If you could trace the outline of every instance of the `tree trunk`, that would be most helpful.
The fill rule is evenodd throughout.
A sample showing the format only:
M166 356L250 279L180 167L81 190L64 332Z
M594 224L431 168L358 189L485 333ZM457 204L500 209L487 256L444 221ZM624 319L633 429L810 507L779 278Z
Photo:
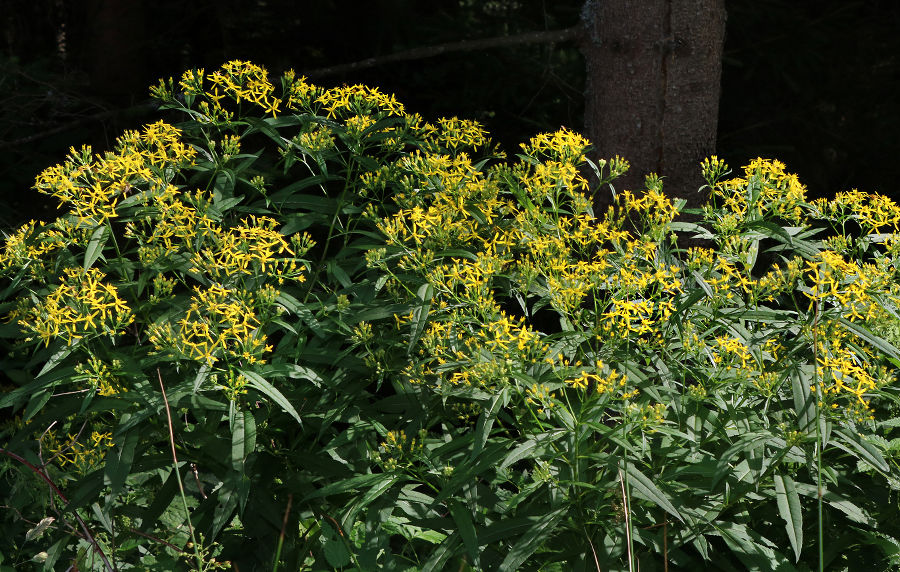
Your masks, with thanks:
M703 183L699 166L701 160L715 152L725 20L724 0L587 0L583 12L585 30L581 47L586 63L587 78L585 115L587 135L594 145L596 156L606 158L619 155L631 162L631 171L615 186L630 189L642 188L644 175L654 172L662 176L667 195L687 199L689 207L699 205L704 197L697 191ZM598 205L609 204L611 196L598 196Z

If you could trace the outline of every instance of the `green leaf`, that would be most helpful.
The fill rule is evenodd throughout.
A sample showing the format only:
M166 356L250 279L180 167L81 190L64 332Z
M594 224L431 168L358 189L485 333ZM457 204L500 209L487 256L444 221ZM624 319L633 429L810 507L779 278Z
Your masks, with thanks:
M97 228L92 234L85 251L83 266L84 270L88 270L100 256L105 245L110 235L109 227L104 225Z
M527 457L537 448L566 435L566 431L560 429L547 432L537 437L527 440L509 453L500 465L501 469L508 467L520 460Z
M239 503L243 505L248 489L246 476L231 472L227 476L215 495L209 497L208 502L214 503L214 511L212 523L212 536L214 537L232 520Z
M232 446L231 451L232 461L232 465L235 471L243 472L245 463L247 458L255 449L256 434L256 424L255 419L251 411L245 410L237 412L234 418L234 422L232 428Z
M498 572L513 572L520 569L521 565L541 546L547 544L550 537L562 516L568 512L568 507L561 507L549 513L531 527L512 547L498 568Z
M787 533L795 554L795 562L799 562L803 541L802 510L798 494L793 481L788 475L775 474L774 479L776 498L780 516L784 520Z
M53 369L74 351L78 346L77 342L76 344L63 346L48 359L36 377L40 378Z
M374 481L369 489L354 503L341 521L344 528L351 528L358 513L384 494L387 490L394 486L400 479L400 475L392 473L383 473L379 475L381 478Z
M341 539L331 536L327 536L324 542L324 551L325 557L329 565L336 569L345 566L351 562L351 555L344 543Z
M798 426L801 431L808 432L815 430L816 412L816 398L811 392L811 387L813 380L807 369L799 367L793 367L790 372L790 376L794 403L794 410L797 416Z
M843 513L852 521L872 527L877 526L877 521L864 510L852 502L836 493L826 490L822 494L823 501L829 506ZM805 483L795 482L795 487L798 493L807 497L818 500L818 488L814 485Z
M28 542L34 539L41 537L46 529L55 521L55 517L45 517L35 526L27 531L25 538L25 542ZM2 555L0 555L0 562L2 562Z
M885 356L896 359L900 359L900 351L893 345L884 339L872 333L872 332L856 323L850 321L844 318L839 318L838 322L848 330L854 333L859 337L882 352Z
M52 397L53 391L49 389L40 392L33 396L29 402L23 414L23 421L27 422L28 421L43 408L50 399Z
M476 569L480 569L480 553L477 535L470 510L458 500L451 498L448 502L449 509L459 533Z
M359 489L371 486L380 482L387 480L384 473L378 473L374 474L367 474L359 475L334 483L325 486L305 496L304 501Z
M793 246L793 240L791 236L782 226L770 221L751 221L747 226L748 229L754 230L770 238L777 239L790 246Z
M464 486L469 485L478 480L485 471L493 471L497 462L504 456L508 442L495 439L474 461L467 459L454 469L452 478L442 489L435 502L442 502ZM437 456L437 450L433 453Z
M679 521L684 522L684 519L680 513L665 494L647 477L642 473L631 463L626 463L626 474L630 485L637 496L654 503L677 518Z
M445 564L453 555L456 551L457 547L460 542L460 536L457 531L446 537L431 554L429 558L421 568L421 572L434 572L445 569Z
M796 570L785 556L776 550L776 545L769 539L749 529L745 525L732 522L720 522L713 524L734 554L746 566L747 570L765 572L792 572Z
M720 480L733 471L731 464L731 458L741 452L746 453L755 449L760 445L768 440L772 437L770 433L764 432L751 432L745 434L734 444L719 456L717 471L712 483L713 488L717 485Z
M327 334L321 324L313 314L306 304L301 302L289 294L281 292L275 300L288 311L297 315L313 332L317 337L327 337Z
M139 438L139 431L130 431L124 435L124 442L107 452L104 476L105 483L109 485L111 495L115 496L121 491L125 484L134 460L135 451Z
M490 405L485 409L479 417L475 432L473 447L470 460L474 461L481 452L489 436L491 429L499 411L509 403L509 390L505 388L492 397Z
M410 356L414 353L416 344L426 325L434 292L433 286L428 282L420 286L417 292L417 296L421 302L414 307L411 328L407 350L407 355Z
M283 394L258 374L252 371L239 369L239 373L247 379L250 385L271 399L287 413L293 417L298 423L302 425L302 421L296 410Z
M831 442L835 445L851 454L858 453L857 457L861 459L877 470L887 473L890 472L890 467L879 451L862 435L853 431L843 428L839 428L833 431L838 437Z
M269 195L270 200L282 207L290 207L294 209L325 214L334 214L337 208L338 201L332 197L297 194L310 186L323 185L330 181L342 180L340 176L323 174L304 178L289 185Z
M345 288L350 288L353 284L351 279L345 270L338 265L336 260L329 260L326 265L327 273L335 279Z

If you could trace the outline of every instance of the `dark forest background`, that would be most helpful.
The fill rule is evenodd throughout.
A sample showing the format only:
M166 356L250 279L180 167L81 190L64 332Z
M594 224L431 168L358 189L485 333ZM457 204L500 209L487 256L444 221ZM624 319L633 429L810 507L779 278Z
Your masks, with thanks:
M30 188L38 171L63 159L69 146L91 144L97 152L109 147L123 130L159 119L147 95L148 85L196 66L212 70L230 59L245 59L266 67L274 77L290 67L323 86L362 83L393 93L410 109L428 118L450 115L478 119L509 152L537 132L583 126L585 66L574 42L520 44L472 51L449 51L439 56L389 63L349 72L334 73L333 66L432 45L568 28L577 24L584 0L372 0L368 2L261 0L1 0L0 7L0 230L48 214L49 206ZM897 162L900 157L900 1L868 1L726 0L727 18L717 150L735 169L756 156L779 158L806 183L813 197L853 188L898 197Z

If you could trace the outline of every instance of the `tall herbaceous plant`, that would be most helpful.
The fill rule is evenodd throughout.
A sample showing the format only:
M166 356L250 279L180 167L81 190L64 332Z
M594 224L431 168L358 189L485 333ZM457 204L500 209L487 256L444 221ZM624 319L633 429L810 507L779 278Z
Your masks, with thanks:
M385 93L363 86L320 88L289 72L273 84L261 67L235 60L212 72L193 70L151 88L166 119L122 135L111 152L82 147L38 176L34 189L60 202L56 220L30 222L7 235L0 259L2 362L0 453L0 570L176 570L511 570L885 569L897 563L900 547L896 367L900 365L899 207L885 197L852 191L810 202L801 183L777 161L757 159L735 175L715 156L701 164L709 202L688 224L653 173L642 190L614 188L614 179L629 167L623 159L589 161L589 142L569 129L535 136L508 159L474 121L452 118L428 122ZM595 212L597 192L615 196L611 209Z

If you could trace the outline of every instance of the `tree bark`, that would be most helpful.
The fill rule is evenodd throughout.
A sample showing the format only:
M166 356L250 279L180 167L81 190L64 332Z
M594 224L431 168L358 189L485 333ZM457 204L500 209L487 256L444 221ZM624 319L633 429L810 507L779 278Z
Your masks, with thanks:
M688 199L688 207L699 206L703 198L698 189L703 184L698 163L715 152L725 20L724 0L587 0L583 12L584 33L581 48L585 58L587 75L585 116L587 134L594 144L595 156L606 158L619 155L631 162L632 170L615 186L630 189L642 188L644 175L654 172L662 176L667 196ZM598 205L610 204L611 196L602 194L597 199Z

